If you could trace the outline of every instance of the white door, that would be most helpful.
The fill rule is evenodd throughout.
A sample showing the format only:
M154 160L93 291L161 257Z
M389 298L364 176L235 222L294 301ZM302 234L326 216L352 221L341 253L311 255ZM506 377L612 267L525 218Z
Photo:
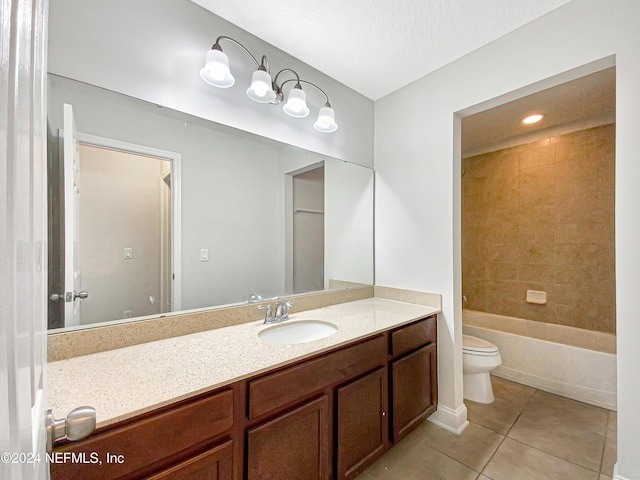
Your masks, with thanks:
M77 130L72 106L64 103L64 134L59 138L63 138L63 146L62 150L64 174L64 233L65 252L64 297L65 304L64 327L80 325L80 314L82 297L87 293L81 291L81 278L79 260L79 177L80 161L79 146L77 140Z
M0 379L0 478L4 480L45 480L48 476L45 449L44 421L46 406L45 366L47 289L46 274L47 234L46 209L46 111L45 94L46 0L3 1L0 19L0 62L2 70L0 76L0 248L2 258L0 266Z

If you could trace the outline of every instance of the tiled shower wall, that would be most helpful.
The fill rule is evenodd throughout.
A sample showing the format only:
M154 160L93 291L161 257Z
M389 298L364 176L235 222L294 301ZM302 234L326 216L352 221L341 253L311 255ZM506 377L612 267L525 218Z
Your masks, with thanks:
M606 125L464 159L462 167L462 243L464 308L593 330L615 333L615 280L614 219L615 125ZM542 306L525 302L527 289L547 292L547 303Z

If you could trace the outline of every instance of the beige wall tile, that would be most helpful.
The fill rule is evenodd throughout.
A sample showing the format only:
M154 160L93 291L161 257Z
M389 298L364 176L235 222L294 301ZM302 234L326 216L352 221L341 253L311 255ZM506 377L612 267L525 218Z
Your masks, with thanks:
M526 319L615 333L615 236L614 216L615 194L615 125L607 125L464 159L462 224L463 266L463 292L467 297L465 308L474 308L496 314L522 316ZM547 290L547 306L527 305L525 298L526 289Z

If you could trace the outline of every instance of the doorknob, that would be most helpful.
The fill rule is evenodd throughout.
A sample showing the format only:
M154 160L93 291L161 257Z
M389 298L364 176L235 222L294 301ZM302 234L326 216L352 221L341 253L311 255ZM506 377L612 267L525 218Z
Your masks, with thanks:
M50 301L56 302L63 299L64 298L64 294L59 294L55 293L53 294L52 294L48 297Z
M96 410L92 407L85 406L77 408L71 411L65 419L54 419L51 409L47 411L46 420L47 452L51 452L54 445L57 440L64 437L71 441L76 441L87 437L95 430L96 424Z
M88 293L87 291L83 291L77 292L74 289L73 296L73 300L78 299L76 298L84 299L88 298Z

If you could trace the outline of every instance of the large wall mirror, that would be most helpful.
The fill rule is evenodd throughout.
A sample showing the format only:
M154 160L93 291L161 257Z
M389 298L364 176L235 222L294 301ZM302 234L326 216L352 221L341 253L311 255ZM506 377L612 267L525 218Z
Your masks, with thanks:
M67 78L49 74L48 86L49 172L49 329L77 328L195 309L249 302L263 298L373 283L373 211L374 175L371 169L287 145Z

